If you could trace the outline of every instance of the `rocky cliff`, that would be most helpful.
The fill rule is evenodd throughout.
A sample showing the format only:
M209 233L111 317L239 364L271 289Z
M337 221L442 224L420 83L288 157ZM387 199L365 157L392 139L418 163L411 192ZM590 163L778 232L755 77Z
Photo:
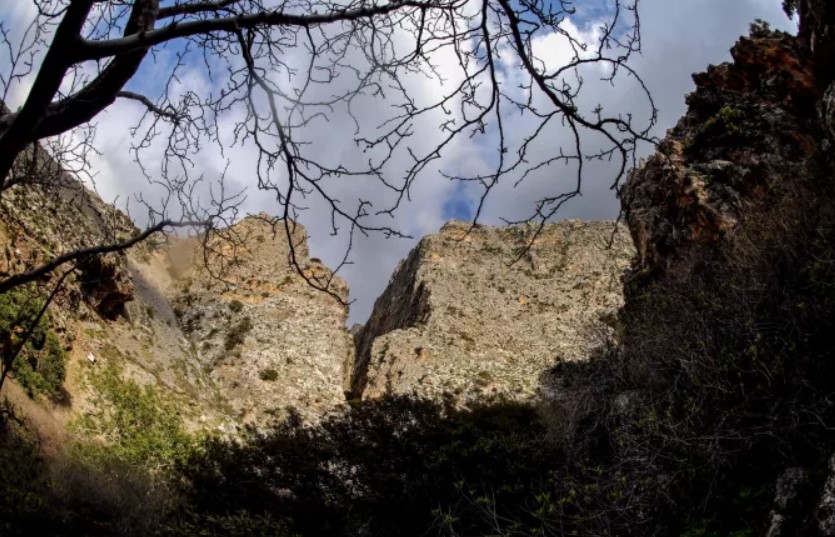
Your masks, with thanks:
M301 225L294 225L293 245L300 267L307 276L330 280L335 297L311 287L290 263L290 251L282 222L263 214L245 219L206 246L216 253L207 263L202 262L204 245L199 241L183 241L172 247L167 255L168 272L175 276L169 294L181 326L195 346L198 360L215 381L238 421L244 423L267 421L272 416L282 416L291 406L307 419L314 419L344 403L343 389L345 368L353 361L353 343L346 329L348 287L317 259L309 257L306 233Z
M814 65L803 41L762 28L737 43L732 50L733 62L712 67L705 73L694 75L697 90L687 97L688 112L662 142L657 153L632 172L621 193L627 221L638 252L636 269L646 272L662 272L692 251L713 247L736 229L745 214L766 201L774 186L784 186L794 178L806 173L805 167L817 149L819 137L817 107L825 89L815 75Z
M608 435L618 438L615 458L621 468L635 460L635 482L645 478L654 488L635 495L676 515L657 513L653 520L669 519L673 533L833 536L832 465L834 409L831 398L835 376L831 344L835 255L835 162L833 158L833 32L835 17L831 1L801 0L785 4L801 13L800 34L795 37L758 24L732 48L733 60L694 76L696 91L687 97L688 113L668 134L656 154L631 173L622 191L625 215L638 252L626 282L622 343L619 354L602 363L608 372L598 376L621 385L621 393L607 404ZM741 485L758 495L736 503ZM679 482L668 478L680 471L690 474ZM583 395L592 383L581 380Z
M438 234L424 238L397 269L383 295L377 301L370 319L357 336L357 357L349 396L372 398L388 394L415 394L439 400L448 395L463 403L489 398L528 399L540 388L540 374L559 358L570 360L586 358L590 348L605 341L610 334L607 322L621 304L621 274L634 253L627 232L613 223L568 221L548 225L529 247L535 229L529 225L500 228L480 226L470 230L468 223L450 222Z
M127 252L84 258L62 283L49 310L49 324L68 353L65 363L64 401L57 405L43 399L47 414L57 418L59 429L76 416L101 411L94 379L97 372L116 367L121 377L142 386L151 386L180 409L183 419L193 428L225 428L246 423L265 423L293 406L306 419L315 419L343 403L343 371L352 362L353 344L344 326L348 308L333 296L314 290L289 266L287 242L280 223L263 215L243 220L231 228L218 231L206 245L198 237L141 244ZM127 238L138 232L126 215L101 201L98 196L43 157L39 184L15 186L0 197L4 217L0 223L0 275L18 274L67 251ZM347 299L347 286L318 261L309 258L304 227L297 225L293 236L298 262L308 276L328 277L335 295ZM63 272L57 271L26 289L31 298L46 296L55 286ZM11 374L14 403L33 408L15 383L16 373Z

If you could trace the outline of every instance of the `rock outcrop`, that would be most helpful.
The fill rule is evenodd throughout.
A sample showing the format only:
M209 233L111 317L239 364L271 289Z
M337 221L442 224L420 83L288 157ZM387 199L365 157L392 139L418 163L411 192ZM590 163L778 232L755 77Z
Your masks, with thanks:
M424 238L397 269L383 295L377 301L370 319L356 336L357 356L349 396L372 398L387 394L415 394L436 399L450 396L460 404L488 398L527 399L540 389L540 374L559 358L572 360L587 357L590 348L604 341L610 334L605 319L613 315L621 303L621 274L634 252L625 230L611 222L565 222L547 225L528 250L535 228L529 225L500 228L479 226L471 230L468 223L450 222L438 234Z
M289 248L282 224L263 216L247 218L230 228L217 231L205 246L199 239L170 238L168 243L141 244L128 251L84 258L62 286L49 310L52 325L69 353L65 386L71 403L62 411L70 415L97 411L87 374L95 368L118 367L122 376L141 385L156 387L165 398L176 400L186 423L193 428L233 427L245 423L263 424L293 408L310 421L344 403L344 372L353 360L353 341L344 326L347 314L348 287L318 260L309 258L304 228L296 225L293 236L297 261L307 277L328 279L333 296L312 288L288 263ZM41 183L14 186L0 197L0 277L22 273L65 252L126 239L137 232L130 219L45 158L38 160ZM42 296L51 290L62 272L56 271L36 283Z
M627 222L638 252L636 268L639 272L662 272L694 246L714 244L735 228L748 208L762 199L772 184L798 175L817 146L817 121L815 105L822 93L802 42L781 33L770 33L764 30L742 39L731 49L734 62L712 67L705 73L694 75L697 90L687 97L688 113L662 142L658 152L631 173L621 193Z
M124 213L105 203L93 192L84 187L80 182L56 169L51 161L41 165L42 181L29 185L17 185L4 192L0 198L0 211L4 215L0 224L0 243L4 252L0 259L0 277L25 272L52 258L72 251L128 238L137 230ZM91 256L80 260L77 266L77 276L70 277L56 299L64 311L71 311L77 314L100 314L111 319L126 313L125 305L133 299L133 287L127 268L127 254L115 253L104 256ZM61 271L55 271L41 280L42 285L57 280Z
M762 475L761 489L775 496L769 513L757 522L768 537L803 535L835 536L835 464L832 459L833 385L832 334L835 198L833 194L835 131L835 47L831 38L835 24L835 4L821 0L786 1L801 14L800 35L796 37L755 24L750 37L742 38L732 49L733 62L715 66L694 77L696 91L687 97L688 113L667 135L656 154L633 171L621 191L626 219L637 249L636 261L626 279L621 356L640 408L650 407L665 389L672 396L663 408L674 409L683 392L697 404L656 428L675 430L676 441L690 446L688 472L705 452L713 458L704 467L729 481L753 468ZM799 408L814 409L815 421L797 420ZM741 508L716 504L710 510L738 515ZM667 467L652 478L658 483L675 472ZM663 434L656 441L640 438L648 445L663 444ZM652 473L648 464L638 472ZM679 426L692 420L695 427ZM615 458L627 459L626 451Z
M290 263L290 252L282 221L262 215L245 219L209 242L208 249L215 253L202 263L203 245L196 241L185 241L173 246L170 271L177 275L171 298L181 326L194 344L201 366L210 373L237 420L243 423L262 423L274 416L281 417L292 407L305 418L314 420L344 402L343 388L345 367L353 361L353 344L346 328L348 287L318 260L309 258L305 229L300 225L294 225L293 241L297 262L307 277L328 280L335 296L312 288ZM192 261L183 260L183 253L191 251L195 255Z

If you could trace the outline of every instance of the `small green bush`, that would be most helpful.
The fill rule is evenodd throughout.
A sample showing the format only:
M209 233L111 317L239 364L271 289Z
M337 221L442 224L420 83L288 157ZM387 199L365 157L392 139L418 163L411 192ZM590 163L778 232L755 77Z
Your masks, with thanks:
M224 345L226 350L230 351L239 345L243 343L247 333L251 330L253 326L250 317L246 316L228 330L225 338Z
M192 437L185 431L180 414L175 404L162 398L153 386L140 386L133 381L122 378L121 368L111 362L107 366L90 372L90 381L95 393L92 401L95 412L80 417L70 426L83 437L93 441L73 445L76 457L91 462L112 458L158 472L168 472L179 462L188 458L194 445ZM97 440L106 440L105 445Z
M244 306L244 305L240 300L234 299L229 304L229 308L232 312L237 313L243 310Z
M278 372L274 369L270 368L270 369L261 370L259 374L259 378L264 381L276 381L279 377Z
M65 352L56 336L50 329L49 315L43 315L35 327L35 321L44 304L43 300L35 290L27 287L15 289L0 295L0 340L8 342L1 348L3 364L7 364L11 361L11 376L33 397L37 394L42 394L55 400L61 397L65 373ZM24 342L28 333L28 339Z

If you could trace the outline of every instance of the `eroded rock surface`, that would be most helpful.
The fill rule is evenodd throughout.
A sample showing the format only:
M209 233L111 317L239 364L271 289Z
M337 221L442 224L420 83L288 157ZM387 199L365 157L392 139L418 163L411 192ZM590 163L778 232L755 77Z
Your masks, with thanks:
M436 235L426 237L398 267L383 295L376 301L372 316L357 336L357 359L349 396L377 397L389 393L401 394L412 393L437 399L449 396L462 404L482 398L527 399L540 389L540 374L558 358L581 359L610 334L605 319L616 311L622 300L620 275L634 254L627 232L612 222L584 222L570 221L548 225L526 252L535 228L529 226L469 228L468 223L450 222Z
M291 406L307 419L314 419L344 403L343 387L345 366L353 361L353 343L345 327L348 308L335 297L311 287L289 263L290 252L282 223L263 215L245 219L229 230L233 233L208 245L220 255L206 264L182 260L184 252L203 252L197 242L184 242L172 247L171 272L176 275L172 301L182 327L194 344L201 364L208 371L239 421L263 423L273 416L282 416ZM331 281L331 290L346 302L348 287L318 260L309 258L304 228L297 224L293 238L298 262L307 276Z
M772 184L804 173L803 167L816 147L816 105L822 92L802 43L786 34L755 31L751 38L742 38L732 49L733 62L710 67L707 72L694 75L697 90L687 97L688 113L668 134L657 153L632 172L622 191L626 219L638 252L637 269L644 272L662 272L695 245L713 244L735 228L748 207L762 199Z

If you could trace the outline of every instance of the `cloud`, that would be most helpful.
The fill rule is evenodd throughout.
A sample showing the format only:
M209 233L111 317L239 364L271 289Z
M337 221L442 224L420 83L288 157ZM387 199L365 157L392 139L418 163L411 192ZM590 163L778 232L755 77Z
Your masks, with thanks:
M781 0L641 0L643 53L630 64L646 81L660 113L656 134L661 135L684 113L684 96L694 88L690 75L729 58L729 48L755 18L761 18L782 29L792 29L794 24L781 13ZM424 234L435 232L451 216L470 216L479 192L477 188L448 181L433 166L413 185L409 199L393 217L377 216L370 221L390 225L412 235L414 239L386 239L383 235L355 236L352 263L340 273L349 283L353 300L350 322L365 322L376 297L382 292L396 265ZM98 189L105 199L126 200L129 194L160 195L138 171L129 149L131 139L128 127L136 122L143 111L138 103L119 101L97 118L100 156L95 162ZM273 194L255 189L257 152L251 144L226 147L223 152L210 142L193 159L192 175L204 175L210 182L225 173L232 188L249 188L245 211L277 213L278 208ZM370 156L354 143L355 122L339 105L325 117L318 117L296 134L312 144L304 149L323 161L360 169ZM531 176L517 189L509 181L501 183L489 199L482 218L485 223L500 223L502 217L513 219L530 215L534 202L543 195L571 187L573 176L569 169L554 166ZM615 173L610 162L595 162L588 165L582 196L565 205L557 217L592 219L613 218L619 205L610 187ZM302 203L309 207L300 217L311 236L311 254L333 266L341 260L347 236L331 236L330 210L323 201L312 196ZM444 150L443 170L459 172L485 170L496 163L495 132L471 139L462 136ZM610 110L646 118L647 109L635 87L625 83L612 87L589 79L581 102L588 108L600 103ZM378 208L392 202L395 194L373 179L358 177L323 180L349 213L360 199L376 201ZM409 75L402 81L416 98L426 103L449 92L461 75L453 55L444 51L433 58L444 80ZM462 109L450 105L448 112L438 111L415 123L411 141L414 151L427 150L445 134L437 127L443 119L460 119ZM387 100L370 95L356 99L350 110L369 135L396 111ZM593 40L599 31L598 21L608 1L586 2L574 18L564 24L568 32L582 40ZM210 78L199 61L192 62L173 93L176 97L193 88L217 90L230 81L221 70ZM132 83L135 88L151 87L170 68L174 49L161 54L157 63L146 65ZM538 39L535 49L550 65L567 61L566 44L556 35ZM532 150L533 156L546 157L568 141L566 130L557 125ZM351 82L350 72L344 72L341 79L309 88L309 100L331 97ZM218 121L221 135L227 142L234 135L234 124L244 116L239 107ZM511 53L502 55L501 80L510 85L519 74ZM32 14L23 8L26 2L14 2L14 8L0 15L4 21L22 21ZM287 65L300 70L305 67L305 54L300 50L285 50ZM510 137L531 128L524 118L509 117ZM147 155L151 170L160 165L161 140L157 140ZM409 155L400 152L398 166L387 168L387 179L397 184L401 177L393 168L402 168ZM289 91L300 84L285 71L273 74ZM406 48L411 44L407 28L394 38L394 47ZM346 64L362 67L363 56L347 56ZM14 100L19 103L26 87L22 84ZM282 175L276 171L272 178L281 185ZM591 137L586 141L592 146L599 142ZM208 185L199 194L208 195Z
M662 0L642 0L641 5L643 52L629 63L644 79L660 112L654 135L661 137L685 112L684 96L695 89L691 76L695 72L704 71L708 65L730 60L729 49L740 35L746 34L750 23L760 17L776 27L791 30L794 24L783 15L779 1L745 0L726 2L719 0L699 0L684 2L673 2ZM485 215L485 223L499 223L503 217L514 220L531 214L533 205L537 199L573 188L576 175L574 166L554 166L528 178L521 188L513 188L513 181L505 181L490 198ZM581 197L573 199L559 211L562 218L601 219L615 218L620 206L611 187L617 173L614 162L592 162L587 165ZM645 100L635 85L623 80L614 87L587 78L582 100L593 105L599 103L612 113L631 114L637 119L649 117ZM532 160L553 154L554 148L574 143L567 128L554 128L535 148ZM549 43L541 42L543 54L557 64L564 60L565 53ZM591 32L594 22L590 22L583 28L572 27L568 30L582 39L593 39ZM590 153L600 140L587 139L585 150ZM645 156L652 148L647 144L640 152Z

